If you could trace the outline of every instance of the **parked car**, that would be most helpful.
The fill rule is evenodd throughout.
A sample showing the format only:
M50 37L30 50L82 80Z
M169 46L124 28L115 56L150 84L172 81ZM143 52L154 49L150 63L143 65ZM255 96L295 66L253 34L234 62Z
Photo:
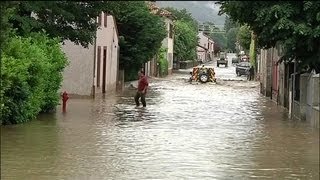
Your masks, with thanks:
M191 75L190 79L191 83L193 81L204 83L209 82L216 82L215 73L214 68L210 66L207 66L204 65L200 66L194 67L192 72L190 72Z
M228 66L228 62L227 58L223 57L221 57L221 58L217 60L217 67L220 67L218 66L222 64L225 65L226 68Z
M237 58L232 58L232 64L238 64L240 62L240 58L235 57Z
M248 75L250 67L250 63L248 62L240 62L240 63L236 65L236 72L237 76L246 75Z
M240 62L249 62L249 57L246 55L245 55L241 57Z

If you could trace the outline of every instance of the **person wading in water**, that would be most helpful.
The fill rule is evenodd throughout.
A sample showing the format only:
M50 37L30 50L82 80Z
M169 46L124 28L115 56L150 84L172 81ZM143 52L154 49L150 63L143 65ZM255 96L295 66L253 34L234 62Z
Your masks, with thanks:
M138 73L139 78L138 83L138 87L137 92L134 98L135 99L136 107L139 107L140 105L139 100L141 97L141 102L144 108L145 106L146 108L145 94L146 96L148 86L148 82L147 78L144 74L144 73L141 69Z

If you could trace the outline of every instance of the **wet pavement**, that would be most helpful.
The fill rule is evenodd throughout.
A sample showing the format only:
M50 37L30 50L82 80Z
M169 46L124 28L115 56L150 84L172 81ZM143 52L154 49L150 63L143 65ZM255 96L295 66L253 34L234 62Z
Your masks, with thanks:
M258 83L245 81L246 77L236 77L234 67L226 67L215 68L218 80L216 85L202 84L190 84L184 81L188 78L188 71L182 71L164 79L152 79L147 97L147 108L135 108L133 98L135 90L127 90L118 95L99 100L70 100L66 114L62 114L60 108L55 115L42 115L37 120L21 125L1 127L1 179L76 179L98 179L224 179L319 179L319 130L311 127L307 123L288 119L286 111L274 103L259 95Z

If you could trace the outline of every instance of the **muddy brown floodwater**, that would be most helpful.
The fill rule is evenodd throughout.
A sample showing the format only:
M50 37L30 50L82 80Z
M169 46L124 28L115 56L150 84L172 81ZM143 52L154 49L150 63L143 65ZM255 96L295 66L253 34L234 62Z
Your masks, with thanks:
M233 179L319 179L319 130L311 127L305 122L289 120L286 111L260 95L258 87L253 83L237 81L212 85L202 84L194 85L186 83L182 78L187 78L187 74L176 74L170 78L152 81L151 86L147 99L147 109L135 108L133 98L134 91L128 90L119 95L99 100L69 100L67 114L62 114L60 108L55 115L44 115L29 123L18 125L1 127L1 179L51 180L124 179ZM233 72L234 67L230 67L220 71Z

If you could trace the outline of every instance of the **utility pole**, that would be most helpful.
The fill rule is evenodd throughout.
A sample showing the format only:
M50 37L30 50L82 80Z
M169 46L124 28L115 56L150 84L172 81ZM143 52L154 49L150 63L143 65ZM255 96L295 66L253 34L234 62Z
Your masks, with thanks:
M292 98L291 105L291 113L290 111L291 116L290 118L294 117L293 116L294 104L294 99L296 95L295 89L296 83L296 79L297 63L295 59L294 62L294 68L293 77L291 78L292 80L292 91L291 100Z

